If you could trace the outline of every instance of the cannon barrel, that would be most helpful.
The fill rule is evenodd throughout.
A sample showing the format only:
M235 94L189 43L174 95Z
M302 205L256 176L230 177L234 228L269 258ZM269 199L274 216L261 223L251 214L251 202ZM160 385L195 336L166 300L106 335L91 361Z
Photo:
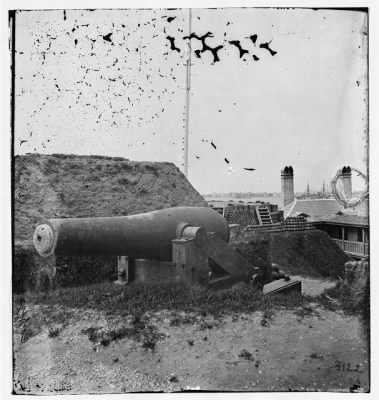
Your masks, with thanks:
M226 242L229 240L229 227L227 222L220 214L208 207L174 207L141 214L127 216L83 218L49 219L42 222L35 230L33 238L34 245L38 253L43 257L47 257L53 254L60 256L127 256L135 258L147 258L161 260L172 260L172 240L182 233L184 227L189 225L203 227L206 231L215 233L218 237Z

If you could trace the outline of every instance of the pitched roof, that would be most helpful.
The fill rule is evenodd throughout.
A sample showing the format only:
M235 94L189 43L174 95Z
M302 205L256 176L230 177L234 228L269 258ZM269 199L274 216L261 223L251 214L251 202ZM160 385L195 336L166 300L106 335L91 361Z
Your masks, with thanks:
M341 225L345 225L364 226L368 226L369 222L367 216L349 215L335 215L337 216L332 216L324 219L325 224Z
M331 216L335 216L338 211L343 210L343 206L334 199L295 199L293 202L284 207L284 218L291 217L295 217L301 214L307 214L311 220L321 220L327 217Z

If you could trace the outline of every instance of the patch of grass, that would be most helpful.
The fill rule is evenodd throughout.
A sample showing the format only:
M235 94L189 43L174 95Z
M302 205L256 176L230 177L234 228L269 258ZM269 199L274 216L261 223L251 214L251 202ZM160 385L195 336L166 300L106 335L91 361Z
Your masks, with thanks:
M323 356L316 353L311 353L310 356L310 358L317 359L321 359L325 358Z
M272 309L265 308L262 318L260 322L260 325L264 327L269 327L273 319L274 315L274 313Z
M117 179L117 183L120 185L128 185L130 182L130 180L125 177L121 177Z
M61 288L53 291L43 297L35 293L25 295L25 300L29 303L42 304L54 309L58 304L64 308L86 308L111 312L115 314L125 313L140 316L147 312L152 312L162 310L193 312L203 315L219 316L230 312L245 313L243 312L263 311L272 312L272 310L284 307L294 309L304 304L308 304L310 299L298 293L266 297L248 287L243 287L213 291L207 291L198 287L191 287L183 284L155 283L144 285L118 286L111 283L104 283L72 288ZM194 323L190 317L175 316L173 324L181 324ZM142 324L145 322L137 321L135 325Z
M147 350L150 349L153 351L155 348L156 341L152 340L148 338L147 339L146 338L142 344L142 347Z
M324 290L322 294L316 297L316 300L324 306L324 307L333 311L340 308L348 314L355 315L359 314L360 308L356 301L353 293L349 286L345 285L340 281L333 286Z
M148 189L147 191L146 187L142 186L139 191L138 193L140 194L144 194L148 193Z
M60 327L50 327L48 328L49 334L48 332L48 337L53 338L58 336L62 330L62 328Z
M252 353L251 353L245 349L244 348L238 356L240 358L251 361L254 361L254 357L253 357Z
M130 328L123 326L110 330L106 330L101 327L91 327L82 330L82 333L87 335L90 341L95 344L100 344L105 347L106 347L113 341L121 339L125 337L129 337L134 339L138 337L138 333L134 328Z
M297 316L299 320L301 320L308 316L315 315L319 316L319 312L312 307L312 306L308 304L304 304L296 310L295 313Z
M352 287L340 280L337 284L330 288L324 290L324 292L316 298L316 301L324 307L332 311L338 309L342 309L345 314L358 316L361 320L366 337L369 339L370 335L370 286L369 282L360 294L357 301L357 293L353 291Z
M126 162L122 162L124 163L120 163L119 166L120 170L126 171L130 171L133 170L133 165L130 164Z
M325 307L333 311L338 308L341 308L346 314L363 316L362 317L365 323L369 324L370 314L369 316L370 306L370 286L368 283L360 297L360 301L357 301L357 293L355 293L349 285L343 283L343 281L339 281L332 287L324 290L324 292L315 299Z
M201 330L212 329L215 327L215 324L202 320L200 323L199 329Z
M99 328L92 327L88 327L90 328L84 329L83 328L82 333L87 335L90 341L94 343L96 343L98 335Z
M172 383L177 382L179 381L176 375L174 374L170 374L168 381Z
M158 174L158 170L156 166L147 164L146 166L145 164L145 169L157 176Z
M142 341L142 347L147 350L151 350L154 351L157 342L165 337L165 335L161 333L160 333L154 328L150 326L147 330L143 332L142 338L141 343Z
M274 312L272 310L266 309L263 314L263 318L265 319L272 320L274 316Z
M176 315L175 317L170 320L170 326L178 326L190 324L194 324L196 322L196 318L194 316L184 315Z
M125 337L141 343L143 348L154 350L157 342L166 336L158 331L157 328L141 320L139 316L136 316L130 327L126 326L122 326L112 329L105 329L102 327L91 327L81 330L83 334L87 335L90 341L95 344L99 344L106 347L112 342L125 338Z

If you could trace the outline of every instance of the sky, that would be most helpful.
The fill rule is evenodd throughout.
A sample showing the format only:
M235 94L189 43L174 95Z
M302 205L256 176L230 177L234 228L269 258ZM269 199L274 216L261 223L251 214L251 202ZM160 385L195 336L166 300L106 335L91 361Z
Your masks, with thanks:
M135 160L171 161L183 170L186 105L187 61L191 44L189 123L189 180L200 193L239 191L264 192L280 192L280 170L287 165L293 165L295 178L295 191L305 191L308 182L311 189L320 190L324 181L328 185L338 168L349 165L366 173L367 97L367 17L365 13L351 11L260 8L231 8L227 9L192 9L191 32L200 37L211 32L204 40L183 38L189 34L189 13L188 9L24 11L16 14L16 66L15 153L63 153L119 156ZM204 42L211 49L223 46L217 52L209 50L202 52Z

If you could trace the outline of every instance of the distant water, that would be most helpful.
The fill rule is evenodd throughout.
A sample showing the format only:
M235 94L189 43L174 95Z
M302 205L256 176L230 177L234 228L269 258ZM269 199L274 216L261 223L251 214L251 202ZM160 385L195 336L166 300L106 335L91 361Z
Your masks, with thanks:
M267 202L278 205L281 208L282 200L280 196L266 196L260 196L248 198L233 198L229 197L211 196L205 196L205 200L208 201L222 201L227 202L231 201L236 202L243 201L244 203L260 201Z

